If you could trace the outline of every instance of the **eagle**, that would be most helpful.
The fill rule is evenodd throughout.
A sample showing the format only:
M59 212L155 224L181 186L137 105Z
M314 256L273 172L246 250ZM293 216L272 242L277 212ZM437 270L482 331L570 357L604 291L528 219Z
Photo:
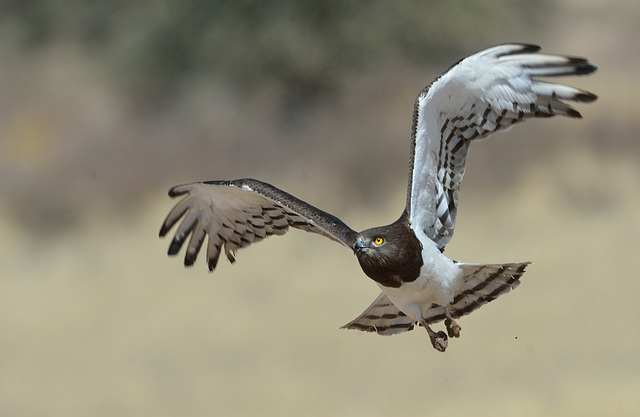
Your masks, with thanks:
M206 256L209 272L215 269L222 251L230 262L234 263L237 250L274 235L284 235L291 227L325 236L353 251L364 273L377 283L382 292L361 315L342 327L386 335L410 331L417 325L425 328L435 350L445 352L449 338L459 337L461 328L455 320L517 287L529 262L494 264L465 263L449 259L443 252L454 234L460 185L464 175L467 153L471 143L485 139L494 132L508 129L517 123L530 118L560 116L582 118L581 114L566 102L594 102L598 97L591 92L561 84L542 81L537 78L586 75L594 72L598 67L582 58L539 53L540 46L514 43L494 46L459 61L419 92L414 105L411 133L409 175L405 208L397 220L390 224L356 232L338 218L267 183L254 179L207 181L175 186L169 190L169 197L182 197L170 211L161 227L159 234L163 238L179 222L168 249L168 255L176 255L187 241L183 265L193 265L207 237ZM443 321L447 333L432 330L431 325Z

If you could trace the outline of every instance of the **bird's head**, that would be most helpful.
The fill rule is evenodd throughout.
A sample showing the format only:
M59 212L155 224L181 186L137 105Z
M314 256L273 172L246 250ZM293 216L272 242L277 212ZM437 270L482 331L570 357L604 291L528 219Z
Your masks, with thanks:
M353 247L354 252L359 259L363 258L378 258L380 259L389 257L389 250L394 244L393 238L389 236L389 233L381 227L368 229L358 234Z
M422 247L412 231L404 224L396 222L390 225L368 229L358 234L353 245L353 250L364 272L371 278L378 282L388 286L390 282L408 281L416 278L422 265L421 251Z

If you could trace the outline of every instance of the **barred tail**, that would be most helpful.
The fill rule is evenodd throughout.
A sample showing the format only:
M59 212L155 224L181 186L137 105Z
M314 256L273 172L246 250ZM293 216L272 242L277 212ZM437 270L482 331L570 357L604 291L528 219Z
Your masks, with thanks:
M384 293L381 293L367 309L358 317L349 323L341 327L344 329L354 329L369 332L375 332L381 335L393 335L414 329L415 321L398 309L388 298Z
M472 264L460 263L459 265L463 270L464 286L455 296L449 307L454 319L468 314L489 302L517 287L520 283L520 279L530 261L522 263L492 264ZM427 323L436 323L446 318L444 307L435 305L427 310Z
M461 263L457 264L463 269L464 286L455 296L453 301L449 306L452 317L457 318L468 314L491 301L515 288L520 284L519 280L529 262L522 263L494 264L471 264ZM370 332L375 332L382 335L390 335L412 330L417 323L394 305L385 294L381 293L367 309L358 317L341 328L352 329ZM428 324L436 323L446 318L445 307L434 304L426 311L426 320Z

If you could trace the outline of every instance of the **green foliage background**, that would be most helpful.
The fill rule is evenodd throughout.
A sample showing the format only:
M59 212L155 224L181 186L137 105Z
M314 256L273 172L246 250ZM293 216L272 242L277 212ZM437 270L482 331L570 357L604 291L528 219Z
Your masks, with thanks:
M35 0L30 2L5 1L1 11L3 24L12 24L19 47L40 48L57 41L76 42L122 87L141 100L162 99L193 77L220 77L243 90L272 82L289 91L297 100L335 86L337 79L347 71L372 61L398 59L420 64L466 53L471 40L489 39L507 30L525 28L530 31L541 24L552 2L506 1L480 2L467 0L439 1L408 1L404 2L316 0L312 1L278 0L205 1L201 0L177 1L165 0L124 2L120 1Z

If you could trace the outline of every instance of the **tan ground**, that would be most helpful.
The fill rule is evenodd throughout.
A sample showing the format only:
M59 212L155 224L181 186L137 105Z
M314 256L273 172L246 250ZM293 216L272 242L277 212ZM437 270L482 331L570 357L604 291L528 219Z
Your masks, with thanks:
M463 201L456 237L447 254L456 259L478 262L533 260L519 289L461 320L462 334L443 355L433 350L423 329L388 338L337 328L360 313L377 294L376 286L362 275L352 254L328 240L296 231L240 252L237 265L222 263L214 275L206 275L203 263L185 271L178 260L164 257L167 242L156 239L157 228L170 203L161 194L127 219L98 214L83 230L53 240L35 240L4 221L0 252L4 278L0 282L0 358L0 412L5 416L38 415L136 415L140 416L205 415L317 416L328 415L465 415L630 416L640 409L640 333L638 329L640 283L635 265L640 235L639 195L628 191L640 189L640 169L634 159L604 162L590 154L557 157L523 175L519 188L489 196L470 191ZM561 189L553 178L559 172L571 173ZM351 212L342 217L356 223L373 224ZM590 199L588 208L579 196ZM387 209L389 220L397 213ZM592 192L580 188L588 183Z

